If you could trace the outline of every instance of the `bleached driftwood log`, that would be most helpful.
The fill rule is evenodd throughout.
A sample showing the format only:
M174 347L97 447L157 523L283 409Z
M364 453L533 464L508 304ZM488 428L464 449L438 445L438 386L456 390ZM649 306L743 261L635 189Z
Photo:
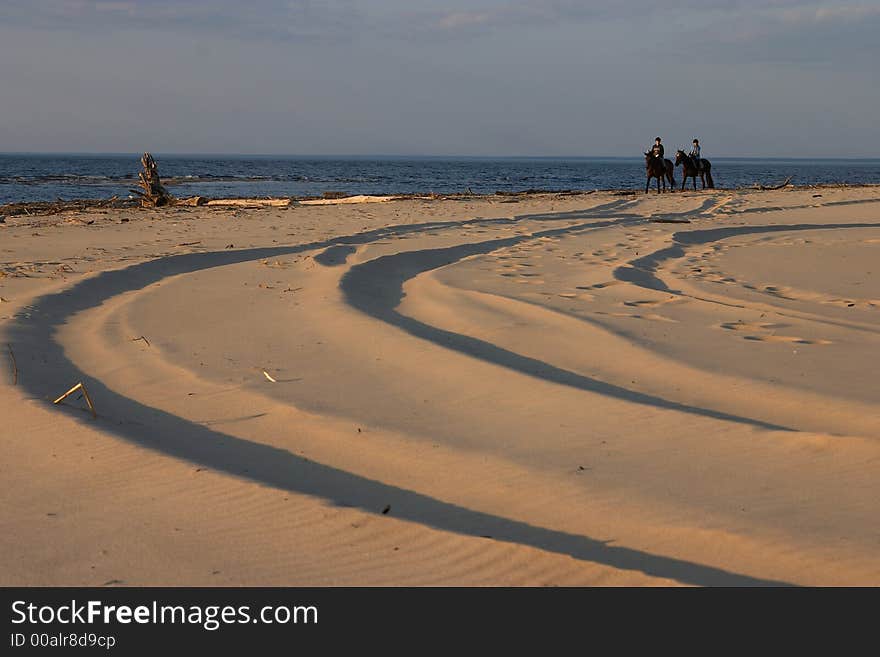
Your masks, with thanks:
M292 201L288 198L282 199L213 199L206 202L207 206L223 206L249 208L268 207L288 207Z

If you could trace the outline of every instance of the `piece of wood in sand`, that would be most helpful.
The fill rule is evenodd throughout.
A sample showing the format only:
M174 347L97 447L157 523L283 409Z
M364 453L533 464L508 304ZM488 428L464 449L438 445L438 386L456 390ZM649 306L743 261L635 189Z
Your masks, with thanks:
M214 199L206 202L206 206L220 206L243 207L247 208L254 207L288 207L290 204L290 199Z
M155 207L173 204L175 200L165 189L161 182L158 172L156 163L151 153L145 152L140 160L144 171L139 173L140 184L144 191L132 190L140 196L141 204L146 207Z
M768 191L777 190L781 189L785 187L790 183L794 176L789 176L785 181L778 185L772 186L756 185L756 189L763 191Z
M18 381L18 372L17 364L13 349L10 344L6 344L11 361L13 374L13 385L17 385Z
M79 382L66 392L52 402L54 404L58 404L78 390L82 390L83 395L92 414L93 418L97 418L96 410L89 394L86 388L82 382Z
M178 199L176 205L181 206L188 206L195 207L205 205L208 203L208 199L202 196L196 196L183 199Z
M326 198L322 199L310 199L299 201L299 205L324 205L347 204L370 203L377 203L386 202L394 200L399 197L391 196L381 196L358 195L341 198L333 199Z

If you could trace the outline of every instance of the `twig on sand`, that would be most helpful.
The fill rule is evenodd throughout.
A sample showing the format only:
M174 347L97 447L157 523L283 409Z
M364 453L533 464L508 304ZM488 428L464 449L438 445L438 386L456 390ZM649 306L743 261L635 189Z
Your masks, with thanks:
M54 404L58 404L78 390L82 390L83 395L88 406L95 420L97 416L94 405L83 383L79 382L69 390L52 402Z
M146 337L142 335L142 336L134 338L133 338L129 341L139 341L141 340L145 342L147 346L150 346L150 343Z
M789 176L785 181L778 185L774 186L767 186L759 184L755 184L755 188L761 191L766 191L777 190L781 189L785 187L790 183L794 176Z
M13 375L13 385L17 385L18 381L18 375L19 373L15 356L11 345L7 343L7 347L9 355L11 360Z
M273 378L270 374L264 370L262 370L263 375L264 375L267 380L273 383L277 383L277 380Z

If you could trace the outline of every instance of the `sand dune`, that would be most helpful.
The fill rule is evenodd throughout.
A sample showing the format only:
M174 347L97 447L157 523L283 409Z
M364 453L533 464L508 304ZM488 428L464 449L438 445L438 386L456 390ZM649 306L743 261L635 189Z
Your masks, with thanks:
M18 385L0 385L3 461L2 584L283 584L646 585L879 584L877 501L880 497L880 392L870 376L878 369L880 189L799 190L691 193L660 196L533 196L519 202L402 199L379 204L224 210L197 208L156 212L117 211L55 218L11 218L1 230L0 341L11 344L19 369ZM87 386L100 415L92 420L72 397L64 408L47 402L81 379Z

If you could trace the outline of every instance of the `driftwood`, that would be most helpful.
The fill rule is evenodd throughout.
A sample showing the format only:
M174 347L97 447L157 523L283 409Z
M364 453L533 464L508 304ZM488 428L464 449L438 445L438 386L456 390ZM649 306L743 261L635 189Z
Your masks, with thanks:
M155 207L173 204L175 200L165 189L162 184L157 170L157 166L154 159L150 153L145 152L141 158L141 162L143 169L139 174L140 183L143 191L133 189L132 191L141 197L141 204L146 207Z
M755 184L755 189L762 191L768 191L777 190L781 189L785 187L790 183L793 178L791 175L785 181L778 185L774 186L767 186L759 184Z
M292 200L288 198L280 198L278 199L215 199L207 201L205 204L209 206L224 206L250 208L267 207L288 207Z
M47 202L42 201L11 203L0 206L0 213L10 217L24 215L30 216L41 215L53 215L65 212L85 212L95 209L114 209L132 207L134 202L126 199L119 199L116 195L108 199L99 200L93 199L83 199L66 201L59 199L55 201Z
M17 364L13 350L11 345L7 343L7 347L11 362L13 374L13 385L17 385L19 376L19 372Z
M79 382L65 393L53 401L53 404L58 404L72 394L78 390L82 390L83 395L88 406L92 414L93 418L97 418L96 411L89 394L83 383Z
M186 206L195 207L204 205L208 203L208 199L202 196L196 196L183 199L177 199L176 205L182 206Z
M383 196L361 195L349 196L337 199L310 199L298 201L298 205L328 205L347 204L370 203L375 203L386 202L396 200L400 200L404 197L394 196Z

